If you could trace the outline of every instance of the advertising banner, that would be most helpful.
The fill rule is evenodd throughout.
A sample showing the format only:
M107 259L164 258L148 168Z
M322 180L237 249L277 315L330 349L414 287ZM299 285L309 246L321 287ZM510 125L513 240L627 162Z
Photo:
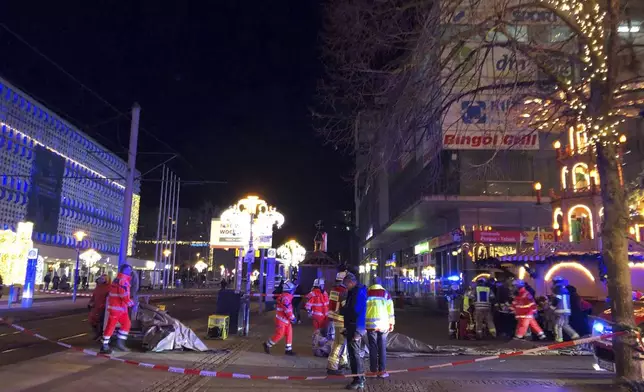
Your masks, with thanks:
M522 242L523 234L521 231L473 231L473 238L474 242L493 243L515 243Z
M64 158L47 149L44 146L38 145L34 148L34 159L32 164L31 181L31 187L28 194L28 200L25 220L34 223L36 231L49 234L56 234L58 231L58 224L60 212L61 197L65 164Z
M534 130L524 134L516 132L474 131L455 131L445 130L443 137L443 148L447 150L495 150L499 149L508 150L539 150L539 136Z
M213 248L247 248L249 244L250 227L248 223L223 222L219 219L213 219L211 223L211 231L210 246ZM254 236L253 243L255 249L268 248L272 248L272 230L270 231L265 227L256 224L253 227Z

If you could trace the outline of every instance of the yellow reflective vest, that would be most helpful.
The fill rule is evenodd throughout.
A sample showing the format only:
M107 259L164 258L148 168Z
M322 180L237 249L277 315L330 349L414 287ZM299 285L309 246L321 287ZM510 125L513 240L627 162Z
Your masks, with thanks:
M384 332L389 331L389 327L395 325L394 306L391 296L389 294L381 285L376 284L369 287L367 294L366 328L368 330L374 330Z

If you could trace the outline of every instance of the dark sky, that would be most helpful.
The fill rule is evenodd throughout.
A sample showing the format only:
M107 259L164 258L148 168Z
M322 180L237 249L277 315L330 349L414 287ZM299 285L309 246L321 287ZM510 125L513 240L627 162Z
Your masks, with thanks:
M171 165L184 180L226 180L226 185L196 185L182 189L182 207L196 207L207 200L224 207L250 192L259 194L285 214L287 223L275 238L296 237L308 247L312 240L316 219L328 219L334 209L352 209L351 185L345 180L351 172L349 159L337 153L314 133L308 108L312 105L316 82L322 71L318 52L321 5L315 0L117 1L56 1L4 1L0 7L0 22L22 37L32 48L0 27L0 74L113 150L124 152L128 141L129 121L35 52L34 47L122 112L127 112L136 100L142 105L142 130L139 152L178 152L182 156ZM158 185L144 181L142 198L145 205L154 207L158 202ZM163 155L146 154L140 157L137 167L144 172L164 159ZM161 173L155 172L146 178L158 178Z

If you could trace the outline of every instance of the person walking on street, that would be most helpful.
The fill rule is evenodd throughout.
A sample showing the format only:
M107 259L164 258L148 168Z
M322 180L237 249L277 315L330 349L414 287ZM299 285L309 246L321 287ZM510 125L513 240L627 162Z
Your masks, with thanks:
M327 366L327 374L332 375L343 375L341 369L348 366L347 352L346 347L346 341L344 333L344 318L341 313L341 309L346 300L347 290L343 282L346 272L343 271L336 274L336 282L329 294L328 327L329 330L328 335L334 340L328 357Z
M390 295L381 284L381 279L378 277L373 277L372 283L367 292L366 326L369 346L370 371L373 373L378 373L378 377L385 378L389 376L386 370L386 353L387 337L388 333L393 331L395 323L394 308L393 300Z
M292 349L292 340L293 336L292 331L292 325L296 320L293 311L293 296L291 292L294 288L283 285L281 293L277 294L276 305L275 328L273 336L267 341L263 343L264 351L268 354L270 354L270 349L284 337L286 341L285 348L285 354L293 356L295 354Z
M110 286L107 303L108 319L103 334L103 340L100 352L108 354L111 353L109 343L117 325L120 324L116 348L121 351L127 352L129 349L125 345L131 325L129 314L129 310L134 304L130 297L130 292L132 268L129 264L123 264L119 269L119 273Z
M484 337L484 324L485 324L490 335L496 338L496 330L492 313L492 303L494 299L494 295L492 292L485 279L479 279L475 289L473 292L474 296L473 300L474 306L474 317L476 328L476 334L479 339Z
M567 288L568 283L563 277L558 276L553 279L553 289L552 287L553 296L551 304L554 311L554 334L556 342L563 342L563 332L567 333L573 340L578 339L579 335L570 325L569 321L571 313L570 294Z
M522 280L515 281L515 286L519 288L518 292L513 301L512 306L517 321L517 325L515 333L515 339L523 339L529 328L539 336L537 337L541 340L545 339L546 337L544 332L535 319L534 316L538 309L535 300L525 287Z
M360 350L362 339L366 332L367 291L364 285L360 284L353 273L347 273L343 281L348 291L345 305L342 309L342 314L344 317L344 325L347 342L349 360L352 374L359 375L354 377L353 381L345 389L354 390L364 389L365 385L364 369L362 359L360 356Z

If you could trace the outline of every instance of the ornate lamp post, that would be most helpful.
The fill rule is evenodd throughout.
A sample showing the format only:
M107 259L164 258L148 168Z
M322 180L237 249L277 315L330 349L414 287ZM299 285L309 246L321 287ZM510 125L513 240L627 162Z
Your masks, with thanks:
M304 247L294 240L290 240L278 248L277 251L278 256L284 261L285 269L285 278L290 279L291 275L292 269L298 266L300 262L304 260L306 254L306 250Z
M239 256L235 270L235 293L242 293L243 262L244 258L247 264L246 273L247 282L245 290L245 298L240 309L240 320L242 327L239 334L245 337L248 333L249 327L249 318L250 298L251 278L250 274L255 255L255 236L259 242L258 246L262 246L263 239L267 238L272 238L272 231L274 226L281 227L284 222L284 216L257 196L249 196L240 200L233 206L223 212L221 216L221 221L231 223L233 227L238 227L243 234L244 242L248 241L248 247L245 252L240 248Z
M76 240L76 247L77 255L75 267L74 278L73 290L72 301L76 303L76 299L79 279L79 274L80 252L81 248L83 239L88 235L82 231L78 231L73 234Z

